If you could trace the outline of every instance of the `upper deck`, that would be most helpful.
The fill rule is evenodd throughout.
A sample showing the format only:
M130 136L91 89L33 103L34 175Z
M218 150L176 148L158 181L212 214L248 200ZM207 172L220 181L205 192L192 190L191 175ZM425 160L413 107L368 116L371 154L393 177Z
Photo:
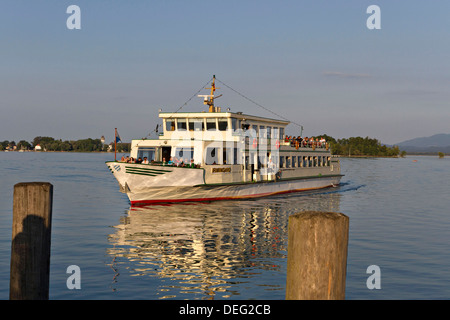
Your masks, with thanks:
M272 137L276 136L282 139L285 133L285 129L289 122L281 120L262 117L244 114L240 112L235 113L229 112L198 112L170 113L160 112L159 115L163 122L163 132L160 134L159 139L167 140L190 139L198 139L206 141L236 141L244 131L253 130L253 134L256 138L263 137Z

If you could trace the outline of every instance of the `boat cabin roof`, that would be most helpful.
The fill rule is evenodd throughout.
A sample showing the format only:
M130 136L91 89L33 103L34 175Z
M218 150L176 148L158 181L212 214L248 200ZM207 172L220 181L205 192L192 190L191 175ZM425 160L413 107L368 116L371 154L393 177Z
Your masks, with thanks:
M181 119L179 118L187 119L210 118L234 118L239 120L255 122L262 124L268 124L282 126L287 126L290 122L288 121L276 119L257 116L250 115L239 112L234 113L232 112L208 112L185 112L181 113L165 112L160 112L159 117L163 119Z

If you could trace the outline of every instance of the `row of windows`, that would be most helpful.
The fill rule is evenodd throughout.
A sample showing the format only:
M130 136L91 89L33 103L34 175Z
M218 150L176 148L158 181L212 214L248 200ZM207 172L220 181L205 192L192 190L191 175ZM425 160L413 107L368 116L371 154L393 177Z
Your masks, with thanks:
M228 128L228 120L225 118L221 119L213 118L203 118L191 119L180 118L176 119L165 119L165 131L176 131L174 130L182 131L204 131L205 129L209 131L214 130L226 131Z
M205 131L205 129L208 131L225 131L229 129L229 123L228 118L191 118L189 119L181 118L175 119L165 119L165 131L176 131L174 130L182 131ZM270 138L272 134L279 134L279 138L284 136L284 128L273 127L269 126L249 124L239 119L231 118L231 130L243 129L246 130L252 128L258 137L260 132L265 137Z
M313 167L317 167L330 166L331 161L331 157L327 156L280 156L278 164L280 168ZM211 165L212 164L238 164L241 155L238 150L238 148L229 148L207 147L205 157L205 164ZM182 147L184 148L176 147L170 152L170 156L184 160L190 160L194 159L194 148ZM150 148L138 148L138 158L148 157L149 161L156 160L156 149L152 147ZM258 158L257 168L266 167L267 165L268 158L262 159ZM247 169L250 169L253 157L251 159L247 154L245 161ZM222 157L219 157L219 152L222 152Z
M285 168L306 167L315 167L330 166L331 157L323 156L280 156L280 163L279 161L280 168Z
M205 119L167 119L166 122L166 128L165 126L166 131L172 131L176 130L181 131L204 131L205 129L209 131L214 130L226 131L228 128L228 123L227 119L220 119L209 118Z

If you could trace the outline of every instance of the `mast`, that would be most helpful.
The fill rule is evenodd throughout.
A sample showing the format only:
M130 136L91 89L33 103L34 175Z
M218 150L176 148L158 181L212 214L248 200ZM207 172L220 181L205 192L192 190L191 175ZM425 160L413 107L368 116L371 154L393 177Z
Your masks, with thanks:
M215 87L215 75L213 75L213 79L211 84L211 88L206 88L204 89L209 89L211 90L210 95L198 95L199 97L203 97L204 99L204 104L209 106L209 112L217 112L217 108L214 105L214 100L222 96L223 95L215 96L214 97L214 93L216 89L221 89Z
M114 148L115 152L115 159L113 160L117 161L116 158L117 142L117 128L115 128L115 136L114 140L115 146Z

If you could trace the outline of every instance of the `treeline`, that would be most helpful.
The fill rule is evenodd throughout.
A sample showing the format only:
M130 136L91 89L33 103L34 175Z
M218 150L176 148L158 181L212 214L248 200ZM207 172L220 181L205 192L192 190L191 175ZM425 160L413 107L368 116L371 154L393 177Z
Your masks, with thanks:
M330 145L331 150L332 154L336 155L349 156L371 156L388 157L403 156L407 153L404 151L400 151L398 146L389 147L381 144L381 142L376 139L367 137L364 138L360 137L353 137L340 139L336 140L336 139L327 135L323 135L318 137L324 137Z
M70 140L55 139L51 137L43 137L39 136L34 138L32 142L21 140L17 144L13 141L6 141L0 142L0 150L35 150L35 147L39 145L42 151L46 151L87 152L103 152L114 151L114 144L110 145L102 143L101 139L92 139L92 138L77 140ZM117 152L129 152L131 143L117 143Z
M38 144L42 151L93 152L106 152L110 151L114 152L114 144L103 144L100 139L90 139L92 138L71 141L38 136L34 138L32 142L28 142L24 140L19 141L17 144L13 141L6 141L0 142L0 150L33 150ZM388 157L403 156L407 153L400 150L398 146L389 147L380 143L377 139L370 138L354 137L340 139L336 140L335 138L324 134L316 137L318 138L323 137L330 145L332 154L346 156L373 156ZM130 152L131 143L117 143L117 152Z

